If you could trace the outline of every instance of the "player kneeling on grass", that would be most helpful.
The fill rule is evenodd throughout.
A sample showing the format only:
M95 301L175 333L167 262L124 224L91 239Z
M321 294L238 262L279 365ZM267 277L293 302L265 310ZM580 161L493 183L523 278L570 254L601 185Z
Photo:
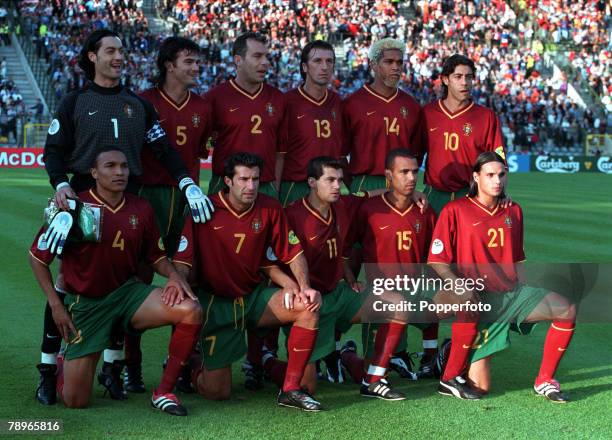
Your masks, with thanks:
M244 356L246 351L245 330L261 328L277 328L283 325L293 324L287 342L289 357L287 371L277 404L309 411L321 411L322 405L300 387L304 371L317 337L318 315L321 300L320 293L310 287L308 269L299 240L288 224L280 203L274 199L258 192L263 163L260 157L249 153L236 153L227 158L224 169L224 181L228 189L211 196L216 213L212 221L205 224L194 224L189 218L184 228L185 244L179 248L174 260L176 268L187 276L191 268L195 271L199 287L198 296L205 310L205 320L201 338L202 361L193 358L192 382L197 391L209 400L229 400L232 380L231 364ZM278 259L289 265L300 289L285 289L269 288L267 281L259 271L268 248L272 249Z
M323 300L319 315L319 333L310 363L320 359L336 351L335 331L346 332L354 324L374 320L380 324L375 342L375 349L366 375L363 369L363 361L358 361L361 369L361 396L374 397L386 400L404 400L405 395L391 387L385 378L387 367L406 326L407 312L374 312L374 301L397 304L403 299L401 295L389 292L376 296L366 291L355 279L348 262L352 247L347 238L355 206L361 202L361 198L353 196L340 197L343 176L342 163L331 157L320 156L312 159L307 166L309 195L293 203L285 209L290 224L302 244L310 272L313 287L322 293ZM286 363L264 354L263 367L277 384L281 384L286 368ZM288 272L284 266L284 274L270 268L269 275L274 282L287 288L292 287L292 280L284 275ZM309 384L309 389L313 390L315 384Z
M102 229L100 242L84 242L66 246L63 251L61 271L67 293L63 305L55 291L49 266L54 258L52 240L44 230L40 230L30 250L30 261L35 277L42 288L52 309L53 318L67 346L62 359L58 363L57 390L65 405L71 408L85 408L89 403L96 366L101 352L109 345L113 326L120 325L128 332L141 332L147 329L174 324L176 329L170 341L168 364L151 399L152 406L170 414L183 416L188 413L172 392L178 376L197 340L201 327L202 315L200 305L182 276L175 270L158 245L160 237L150 205L144 200L125 192L129 174L127 159L124 153L112 147L102 150L96 157L91 173L96 182L95 188L77 194L81 202L102 205ZM135 278L139 262L143 259L168 280L164 289L144 284Z
M571 340L575 325L575 306L564 297L548 290L525 285L521 275L521 262L525 260L523 245L523 215L520 206L515 203L502 209L498 201L503 198L507 177L507 171L504 160L494 152L486 152L479 155L473 169L471 185L467 197L449 203L442 210L434 231L428 262L444 280L451 280L456 286L459 279L472 280L483 288L466 289L463 294L474 304L480 304L479 329L473 321L456 337L454 327L451 350L460 350L466 355L472 347L469 380L471 388L479 394L488 392L490 385L489 363L491 355L509 346L509 331L512 323L522 334L532 327L529 323L552 320L545 342L541 367L534 385L535 392L554 402L563 403L567 401L554 377L557 367ZM460 387L468 385L459 372L452 378L447 376L448 365L439 388L440 394L460 396Z

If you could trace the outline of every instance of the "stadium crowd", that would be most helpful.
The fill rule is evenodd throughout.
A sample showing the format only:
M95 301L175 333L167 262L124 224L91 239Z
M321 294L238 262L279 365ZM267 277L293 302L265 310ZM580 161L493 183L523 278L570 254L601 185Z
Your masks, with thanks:
M166 0L161 2L162 15L174 23L172 32L191 37L202 48L204 60L199 87L201 93L235 75L230 51L231 43L237 35L247 30L256 30L269 35L272 67L266 82L284 91L295 87L301 82L298 51L311 39L325 39L344 46L344 50L338 51L338 73L333 87L344 97L368 81L367 50L373 40L391 36L407 42L409 56L402 86L423 104L433 100L440 88L439 70L444 58L456 52L465 53L475 61L478 69L474 97L477 102L494 108L501 116L510 150L548 149L554 144L580 148L585 131L606 133L606 124L587 109L580 108L568 98L568 80L553 80L546 74L543 57L544 41L570 41L582 47L570 53L570 61L608 105L612 88L609 51L609 19L605 20L600 1L584 0L578 2L518 1L519 16L506 2L499 0L488 2L418 1L410 14L400 14L394 2L384 1L369 2L333 1L297 2ZM24 0L20 5L20 11L35 38L39 56L50 62L49 70L58 98L83 84L84 78L76 65L76 59L85 34L93 28L111 28L123 34L127 50L124 81L137 91L149 88L154 80L154 52L165 35L152 35L140 4L131 0L91 0L85 3L72 0L55 0L51 2Z

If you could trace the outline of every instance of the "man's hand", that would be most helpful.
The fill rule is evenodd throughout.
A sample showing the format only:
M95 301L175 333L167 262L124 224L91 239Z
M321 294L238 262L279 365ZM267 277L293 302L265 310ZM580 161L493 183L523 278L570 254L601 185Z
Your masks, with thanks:
M75 199L77 198L76 194L69 184L65 183L64 185L60 184L56 190L54 197L54 202L57 207L61 210L68 211L70 208L68 201L69 197Z
M500 199L498 201L498 205L503 209L505 209L511 206L512 206L512 199L508 196L504 197L506 198Z
M285 287L285 288L281 289L283 290L283 307L287 310L293 310L294 308L294 302L296 297L300 298L299 297L299 289Z
M355 292L358 293L362 292L364 289L364 287L362 283L358 281L354 281L349 283L350 288Z
M163 303L171 307L180 304L187 297L195 301L199 299L195 296L190 287L183 277L176 272L172 272L166 284L163 289L161 297Z
M414 190L412 197L413 202L415 202L419 208L421 213L423 214L429 205L428 200L425 194L419 191Z
M78 333L64 305L59 302L56 306L51 306L52 314L53 319L62 337L66 343L70 342L70 335L72 334L76 337Z
M214 211L214 206L210 199L205 195L204 195L199 186L195 184L191 178L183 178L179 184L179 187L184 193L191 210L192 216L195 223L204 223L212 218L212 214Z
M314 289L310 288L304 288L299 291L298 295L301 302L305 304L306 310L313 312L317 311L320 308L322 301L321 293Z
M73 220L72 215L68 212L63 211L57 213L53 218L45 234L45 240L51 253L61 254L67 237L73 224Z

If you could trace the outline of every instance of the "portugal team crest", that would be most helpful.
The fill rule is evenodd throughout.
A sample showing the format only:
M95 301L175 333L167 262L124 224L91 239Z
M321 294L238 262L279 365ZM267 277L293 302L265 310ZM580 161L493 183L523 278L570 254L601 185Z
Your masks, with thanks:
M331 115L333 120L336 121L336 114L335 110L331 110Z
M400 109L400 113L403 119L406 119L408 114L408 112L407 110L403 105Z
M512 222L510 217L508 216L506 216L504 222L508 228L511 228L512 226Z
M260 232L262 227L262 223L260 219L256 218L252 220L251 226L252 228L255 233L259 233Z
M132 118L134 114L134 110L133 109L129 104L125 104L123 108L124 113L125 113L128 118Z
M133 230L137 229L138 223L139 221L137 216L135 215L130 215L129 220L129 222L132 227Z
M199 126L200 120L201 122L200 116L198 113L194 113L192 116L192 119L193 127L196 128Z
M417 234L420 233L421 229L421 224L419 220L417 220L415 224L415 231Z
M469 123L465 123L462 130L465 136L469 136L472 132L472 125Z
M272 104L273 103L268 102L266 105L266 110L269 116L273 116L274 114L274 108Z

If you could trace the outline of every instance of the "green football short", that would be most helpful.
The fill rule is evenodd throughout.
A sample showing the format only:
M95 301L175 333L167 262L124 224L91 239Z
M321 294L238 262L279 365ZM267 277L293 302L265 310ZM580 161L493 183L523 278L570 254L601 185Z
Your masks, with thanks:
M471 362L474 362L504 350L510 346L510 339L509 330L514 330L520 334L529 334L535 325L534 323L525 323L524 321L550 291L546 289L533 287L524 285L506 293L492 293L481 296L483 302L491 305L491 311L480 314L479 332L473 344L474 349L471 353Z
M301 182L287 181L282 181L280 188L280 200L284 208L295 201L308 196L310 189L306 181Z
M102 351L111 344L111 332L118 324L129 333L142 333L133 329L130 323L133 316L147 298L157 287L145 284L134 277L106 296L101 298L91 298L80 295L66 294L64 301L78 334L67 344L64 356L67 361Z
M226 186L221 176L215 175L213 174L210 180L209 184L208 195L213 195L217 193L222 190L226 190ZM260 185L258 191L260 194L264 194L279 200L279 193L275 187L273 182L260 182Z
M243 357L246 352L245 330L256 328L272 296L279 288L268 288L266 283L261 283L251 294L234 299L218 296L200 289L198 293L198 297L204 310L204 322L201 337L201 343L203 366L208 370L214 370L229 366Z
M366 292L358 293L352 290L348 284L344 281L340 281L334 290L322 296L323 303L319 312L319 319L317 339L312 353L310 357L310 363L322 358L335 351L335 331L338 330L343 333L348 331L352 325L351 321L359 311L367 296ZM292 325L283 326L284 333L288 338Z
M157 225L161 236L163 247L168 257L172 258L176 251L179 245L182 231L186 217L189 213L189 209L181 191L177 187L169 186L141 186L137 194L148 201L153 208Z
M449 202L453 200L459 199L466 196L468 192L469 188L464 188L459 190L455 192L451 192L439 191L428 185L425 185L424 192L428 199L429 205L433 208L438 216L443 207Z
M366 192L372 190L384 189L388 188L388 184L387 180L385 176L373 175L357 175L352 178L350 189L350 193L356 194L358 195Z

